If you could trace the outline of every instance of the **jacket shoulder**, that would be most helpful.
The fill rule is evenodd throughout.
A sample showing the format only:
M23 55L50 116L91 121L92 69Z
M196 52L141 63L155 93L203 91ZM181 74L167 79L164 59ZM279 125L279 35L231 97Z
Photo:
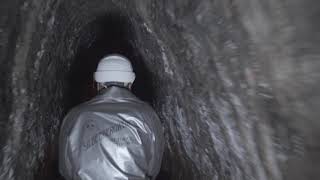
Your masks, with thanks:
M64 118L61 126L61 130L62 132L67 129L70 129L74 124L80 115L81 117L82 113L84 113L89 105L87 105L84 103L79 105L78 105L74 107L66 114Z

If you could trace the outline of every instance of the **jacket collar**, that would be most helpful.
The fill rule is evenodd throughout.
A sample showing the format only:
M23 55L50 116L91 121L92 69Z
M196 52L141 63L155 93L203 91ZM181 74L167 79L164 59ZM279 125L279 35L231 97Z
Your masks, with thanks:
M99 93L98 98L122 99L136 99L136 96L129 90L127 88L115 86L111 86L111 87L104 89L102 89Z

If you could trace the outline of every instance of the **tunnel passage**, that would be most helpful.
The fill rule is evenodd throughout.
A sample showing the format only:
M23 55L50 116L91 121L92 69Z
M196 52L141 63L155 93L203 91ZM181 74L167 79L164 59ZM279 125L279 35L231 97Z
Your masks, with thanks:
M146 66L143 57L139 54L140 50L136 49L131 43L135 39L132 27L127 17L123 16L118 13L109 13L96 19L84 27L81 33L78 46L76 51L76 55L70 67L69 76L68 90L66 102L68 108L70 108L90 99L97 94L96 84L93 79L93 75L96 69L98 62L105 56L111 54L121 54L128 58L132 63L136 78L132 88L133 93L141 99L151 104L153 101L153 90L150 71Z
M123 0L70 0L66 1L46 0L19 1L3 0L1 4L0 19L0 65L1 75L0 95L1 115L0 132L1 136L0 179L16 180L25 179L54 179L58 173L55 165L57 141L61 120L70 108L88 99L93 95L92 74L99 59L107 53L122 53L132 60L138 78L135 84L134 91L139 97L153 104L155 109L162 119L166 137L165 141L166 153L162 167L170 171L170 180L251 180L255 179L294 180L319 179L320 155L319 90L320 70L319 57L319 7L313 0L270 1L260 0L246 1L204 0L200 1L188 0L141 0L137 1ZM126 14L124 18L117 13L105 15L115 9ZM110 29L108 23L116 28ZM78 77L86 79L80 82Z

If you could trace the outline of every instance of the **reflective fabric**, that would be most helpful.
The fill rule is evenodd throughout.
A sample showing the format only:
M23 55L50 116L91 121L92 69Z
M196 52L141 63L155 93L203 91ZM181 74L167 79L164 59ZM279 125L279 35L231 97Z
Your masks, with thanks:
M66 180L135 180L155 179L160 169L164 146L162 127L158 117L151 107L134 96L129 90L118 87L110 87L91 100L72 109L67 115L64 120L60 131L59 146L59 170Z

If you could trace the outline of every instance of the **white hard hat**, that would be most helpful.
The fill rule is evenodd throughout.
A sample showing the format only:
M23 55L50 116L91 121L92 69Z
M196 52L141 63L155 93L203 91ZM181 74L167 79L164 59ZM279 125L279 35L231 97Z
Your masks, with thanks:
M133 70L132 66L129 60L123 56L119 55L111 55L104 57L99 63L96 71L94 74L94 78L96 82L100 83L111 82L132 83L134 82L135 78L135 74Z

